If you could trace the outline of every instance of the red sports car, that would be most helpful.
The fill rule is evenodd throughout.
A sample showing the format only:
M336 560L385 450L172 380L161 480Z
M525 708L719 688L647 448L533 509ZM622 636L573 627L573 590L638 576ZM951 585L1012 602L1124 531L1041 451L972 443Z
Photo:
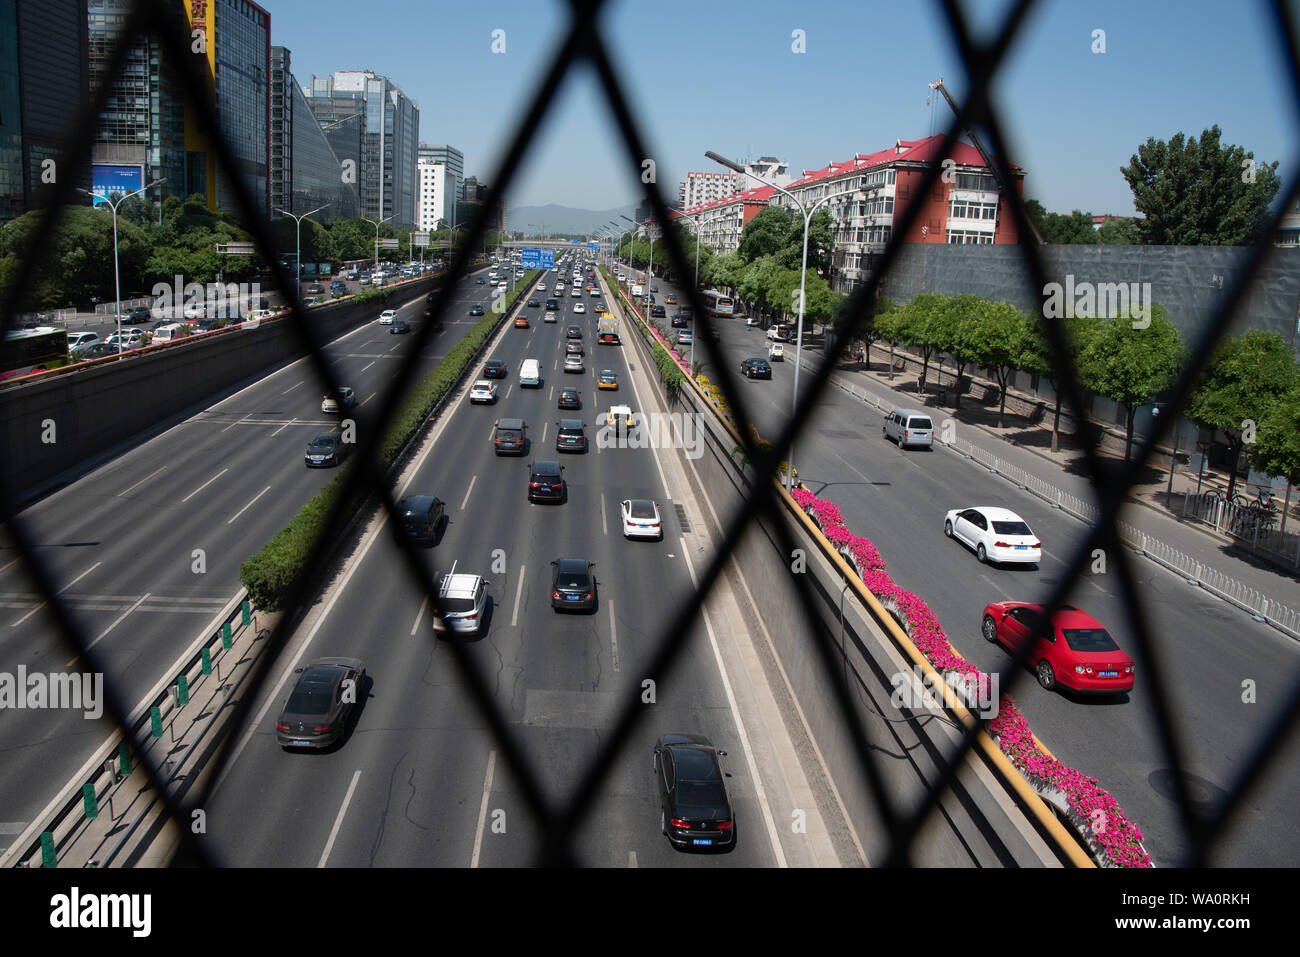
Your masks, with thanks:
M1131 691L1134 685L1134 663L1119 647L1103 625L1090 615L1073 606L1066 605L1057 611L1045 636L1038 639L1026 658L1028 664L1036 670L1039 683L1045 690L1053 690L1059 684L1077 692L1105 694L1117 694ZM1029 638L1046 609L1041 604L1012 601L989 603L984 610L981 632L986 640L1002 644L1015 652Z

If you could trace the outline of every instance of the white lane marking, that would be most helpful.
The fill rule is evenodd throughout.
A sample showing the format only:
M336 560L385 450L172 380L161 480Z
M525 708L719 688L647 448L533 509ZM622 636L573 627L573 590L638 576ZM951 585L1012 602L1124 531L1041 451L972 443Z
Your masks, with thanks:
M125 611L98 636L87 645L87 650L97 644L104 638L119 624L150 597L150 593L146 593ZM65 662L64 667L68 667L79 659L81 655L77 655Z
M221 435L237 426L245 423L247 417L245 414L225 428L221 430Z
M608 534L606 511L605 497L602 491L600 497L602 534L607 536Z
M31 609L24 615L11 623L11 627L17 627L37 612L47 606L48 602L43 600L41 602Z
M410 631L412 637L416 635L419 626L429 603L428 595L426 594L423 599L420 607Z
M358 374L363 373L373 366L377 360L373 360L365 366L360 370Z
M102 564L102 562L96 562L96 563L72 580L62 588L58 590L57 594L61 595L83 578L92 572Z
M519 579L516 591L512 613L511 627L516 627L518 622L518 615L520 604L521 596L525 575L526 566L520 566Z
M613 600L607 602L610 612L610 633L612 648L612 659L614 671L619 673L620 669L618 648L616 634L616 621L613 609Z
M548 396L548 403L554 398L554 394L555 388L553 384L549 389Z
M549 423L544 423L542 437L541 441L545 444L546 440L546 433Z
M227 522L228 525L232 524L236 520L263 495L271 488L268 485L251 500Z
M285 395L302 385L303 385L305 380L300 380L292 386L280 393L280 395Z
M359 769L355 771L336 818L317 867L321 869L325 866L340 829L343 818L355 790L361 772Z
M368 397L359 404L358 408L363 406L377 395L377 392L372 392Z
M474 487L476 480L476 475L471 477L471 482L468 488L465 496L460 507L460 510L464 510Z
M152 473L118 494L118 498L124 496L135 490L138 487L156 476L166 470L166 465L156 470Z
M628 868L638 868L636 852L634 851L629 851L628 864Z
M229 468L223 468L222 470L198 488L181 500L182 504L186 503L192 498L227 472Z
M731 713L736 725L773 851L779 868L788 867L765 790L759 776L750 740L738 708L707 609L701 604L701 612ZM692 581L698 592L699 584L684 537L681 540L682 554L687 564Z
M0 574L6 571L14 565L17 564L20 559L16 558L2 566L0 566Z
M282 425L274 432L270 435L273 437L277 435L286 428L290 425L294 424L298 421L296 417L286 422Z
M493 779L495 759L495 750L489 752L487 767L478 818L476 826L474 847L470 864L470 868L477 868L480 860L482 840L487 811L487 807Z

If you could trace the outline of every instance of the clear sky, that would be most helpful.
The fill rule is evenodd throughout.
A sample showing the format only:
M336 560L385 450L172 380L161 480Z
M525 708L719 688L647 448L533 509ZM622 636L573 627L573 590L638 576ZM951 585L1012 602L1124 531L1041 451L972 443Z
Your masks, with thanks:
M939 4L925 0L611 0L601 12L601 26L618 76L657 168L659 189L670 203L686 170L721 170L702 155L708 148L737 160L769 155L788 161L793 174L945 129L953 115L927 84L940 76L959 101L967 94L965 71ZM999 73L995 88L1012 161L1026 168L1026 192L1052 210L1132 214L1132 199L1119 170L1147 137L1196 136L1217 122L1225 143L1239 144L1292 177L1300 152L1300 113L1264 3L1253 0L1049 0L1038 4ZM299 83L342 69L369 69L389 76L420 105L421 141L454 145L465 154L466 172L492 184L507 142L569 26L569 4L563 0L365 0L260 0L272 15L272 43L288 47ZM640 160L634 163L617 137L600 85L585 66L567 74L509 192L509 206L556 204L599 210L635 202L640 198ZM979 36L998 22L1010 4L1002 0L961 3ZM1105 53L1092 52L1094 30L1104 30ZM794 52L794 31L802 31L805 52Z

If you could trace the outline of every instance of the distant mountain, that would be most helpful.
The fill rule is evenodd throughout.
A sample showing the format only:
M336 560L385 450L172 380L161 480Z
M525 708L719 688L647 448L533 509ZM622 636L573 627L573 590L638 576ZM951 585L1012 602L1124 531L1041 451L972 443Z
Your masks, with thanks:
M543 227L547 235L568 233L588 235L612 220L616 220L621 215L634 216L635 205L598 211L549 204L540 206L507 207L507 228L528 234L539 233Z

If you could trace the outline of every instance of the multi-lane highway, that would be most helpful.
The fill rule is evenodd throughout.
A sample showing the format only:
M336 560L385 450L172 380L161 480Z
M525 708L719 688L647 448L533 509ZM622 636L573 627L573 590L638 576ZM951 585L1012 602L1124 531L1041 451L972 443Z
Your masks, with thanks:
M107 663L106 681L116 681L131 705L150 689L237 591L239 565L287 522L334 474L304 467L303 452L311 438L338 420L321 412L322 390L307 359L288 366L208 408L26 509L22 515L60 592ZM107 725L86 720L80 712L6 709L0 717L0 744L6 772L0 779L0 846L37 812L107 735ZM77 671L70 653L55 639L51 616L39 601L9 541L0 542L0 673ZM359 406L353 415L363 424L415 336L390 334L389 326L369 323L329 344L326 353L342 383L355 389ZM447 321L419 361L426 372L477 319L468 315L472 303L488 304L491 290L467 277L458 285ZM424 314L424 296L405 303L398 294L399 314L417 328Z
M1085 526L969 460L943 450L902 452L881 437L880 412L833 387L796 443L798 475L811 490L839 505L851 529L879 546L895 582L923 597L935 612L958 652L985 672L997 673L1010 662L1010 654L980 637L981 614L987 602L1005 600L1045 601L1082 542ZM1187 784L1199 811L1209 811L1221 799L1277 710L1300 661L1300 648L1291 640L1152 563L1132 557L1149 626L1154 637L1191 772ZM1189 849L1175 803L1172 762L1160 746L1150 694L1140 675L1150 665L1139 656L1116 574L1089 574L1068 599L1099 619L1137 663L1140 678L1133 694L1117 699L1083 698L1042 690L1027 669L1013 694L1035 732L1059 759L1100 780L1144 831L1146 845L1158 863L1174 863ZM1243 807L1218 864L1241 866L1290 866L1300 857L1300 833L1290 809L1290 797L1300 786L1300 742L1275 757L1266 785ZM943 517L948 508L999 504L1020 513L1043 543L1043 560L1036 569L980 565L972 552L943 535ZM772 362L773 380L738 380L763 438L775 439L790 415L795 346L789 342L786 361ZM768 342L762 329L732 318L720 321L722 350L735 373L744 357L766 357ZM703 374L718 381L703 344L697 340L694 359L704 362ZM658 278L658 303L683 290ZM899 407L915 407L917 396L897 394L891 400ZM1294 584L1279 576L1279 588L1294 594ZM940 422L944 409L930 409Z

